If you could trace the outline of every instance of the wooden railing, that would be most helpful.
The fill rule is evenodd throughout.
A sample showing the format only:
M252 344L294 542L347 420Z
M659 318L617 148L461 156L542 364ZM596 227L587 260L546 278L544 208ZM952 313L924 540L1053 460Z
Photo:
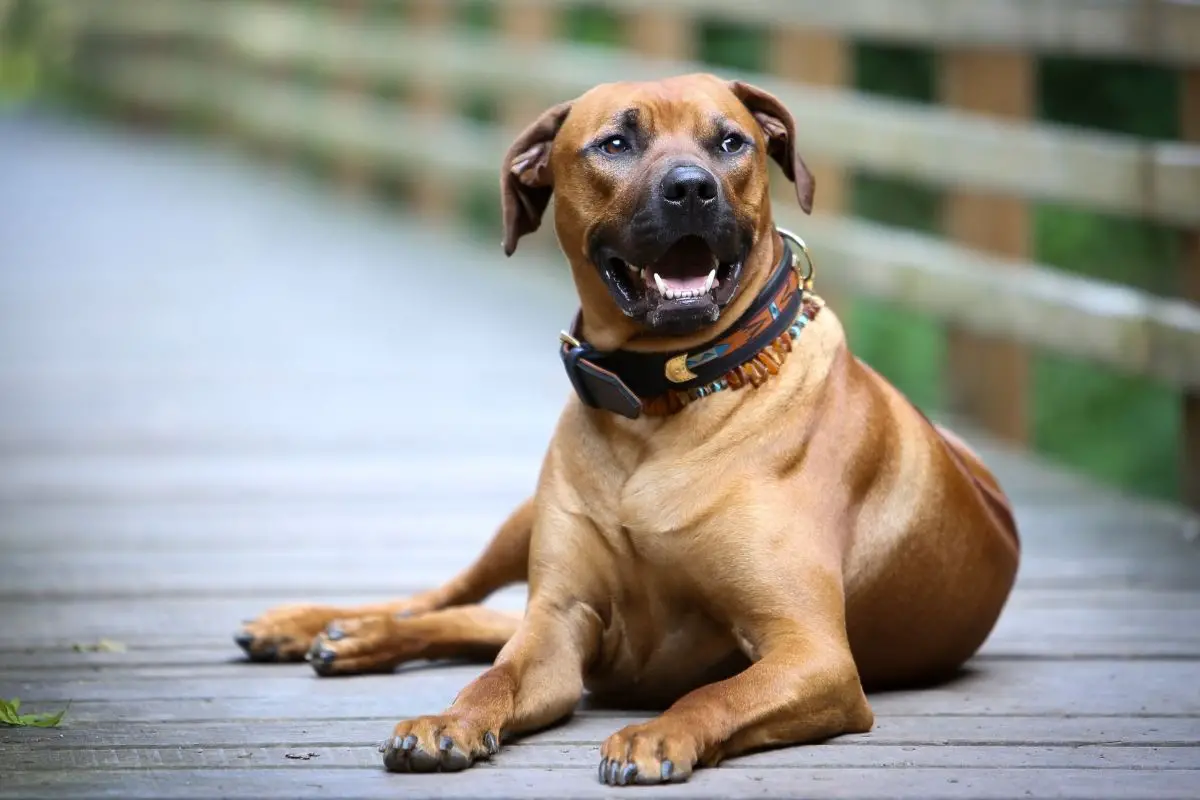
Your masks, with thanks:
M951 406L1012 441L1029 437L1029 348L1041 348L1178 386L1183 407L1185 499L1200 508L1200 305L1200 138L1200 4L1165 0L659 0L607 0L623 26L624 48L587 46L557 40L558 20L573 0L476 0L474 7L494 15L494 26L483 32L455 24L460 7L450 0L106 0L92 4L59 0L57 25L80 44L87 80L129 103L166 112L201 112L228 132L284 150L321 153L334 162L342 185L361 187L382 174L401 180L419 213L451 218L481 183L494 192L499 160L513 133L543 108L604 81L713 69L696 62L695 21L699 18L762 23L770 28L769 74L720 73L753 81L778 94L801 120L801 147L818 177L817 214L808 219L781 200L781 223L803 232L820 255L823 285L834 294L869 297L937 318L948 327L947 392ZM1035 75L1039 54L1068 54L1156 63L1181 71L1183 141L1157 141L1036 122ZM1185 298L1165 298L1031 264L1031 206L1041 200L1174 225L1183 241ZM865 95L848 87L850 47L855 36L938 47L940 105L919 105ZM902 231L847 216L850 172L859 169L910 179L943 190L944 239ZM460 109L482 97L496 112L491 122L475 122Z

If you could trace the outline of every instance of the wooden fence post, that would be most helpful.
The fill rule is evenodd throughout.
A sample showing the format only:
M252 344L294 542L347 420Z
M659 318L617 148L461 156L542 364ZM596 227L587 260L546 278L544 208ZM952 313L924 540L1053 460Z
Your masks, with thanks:
M678 11L655 9L652 3L646 3L644 10L631 13L624 18L624 38L629 49L644 56L685 61L693 58L696 50L694 28L690 20Z
M541 2L528 3L521 0L509 0L498 4L499 17L498 22L501 35L510 42L532 45L546 44L556 38L559 20L557 10L552 4ZM499 123L514 134L528 125L549 105L545 98L521 91L520 87L514 87L513 91L503 98L498 110L500 115Z
M1025 442L1029 434L1030 408L1029 355L1023 346L951 328L947 333L947 399L950 410L963 413L993 434L1012 442ZM1034 117L1036 60L1026 53L991 50L956 50L943 52L940 75L942 102L959 110L1005 118L1026 119ZM954 241L994 255L1027 258L1031 240L1031 213L1024 199L984 192L955 189L946 193L943 209L945 234Z
M1184 390L1183 407L1182 500L1193 510L1200 512L1200 392ZM1190 68L1181 73L1180 133L1183 139L1190 142L1200 142L1200 68ZM1200 227L1185 232L1182 250L1183 298L1200 303Z
M770 71L783 78L810 85L834 89L843 89L853 82L852 46L845 38L833 32L784 27L774 30L771 36ZM849 204L850 176L842 166L834 162L806 156L806 162L814 176L816 188L813 211L830 216L845 215ZM816 290L844 319L849 310L842 304L850 300L828 284L816 286ZM805 151L805 133L802 109L791 109L797 117L797 146L803 155ZM774 197L791 198L791 189L775 189ZM821 254L815 254L819 264Z
M338 189L352 195L362 195L369 184L371 167L366 161L362 153L347 149L336 153L333 168L333 182ZM361 111L368 90L361 72L349 71L332 76L332 105L339 110L354 112ZM338 0L335 7L339 20L348 23L361 22L364 16L365 0Z
M833 89L844 89L852 80L852 56L851 45L837 33L806 29L780 28L773 32L771 38L770 71L781 77L810 85ZM816 181L815 209L831 216L844 214L848 203L849 188L846 171L837 163L805 157ZM802 109L791 109L797 116L799 148L803 154L805 136L803 126Z
M411 202L419 215L438 220L448 220L454 217L457 210L458 198L455 186L434 172L422 168L413 178ZM434 78L409 87L408 105L411 111L429 117L438 118L454 115L454 98L450 97L445 86ZM410 0L406 23L416 29L433 33L445 30L453 25L455 8L454 4L443 0Z

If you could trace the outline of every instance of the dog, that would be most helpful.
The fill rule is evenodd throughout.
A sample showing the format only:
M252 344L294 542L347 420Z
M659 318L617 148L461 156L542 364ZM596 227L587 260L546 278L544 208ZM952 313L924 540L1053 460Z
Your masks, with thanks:
M320 675L386 670L408 659L469 657L495 661L441 713L400 722L381 747L385 768L395 772L455 771L497 753L504 741L569 717L587 690L602 700L667 708L658 718L617 731L600 748L599 779L611 785L685 781L696 769L754 749L813 742L873 728L867 689L930 684L952 676L988 637L1010 594L1019 563L1019 538L1009 502L993 476L963 440L930 422L889 383L851 354L836 314L812 293L810 262L803 242L775 227L768 188L769 161L777 162L806 214L811 212L815 185L798 149L794 117L775 96L747 83L696 73L653 82L604 84L548 110L518 136L502 163L503 249L511 257L521 237L537 229L553 193L555 230L578 292L581 313L561 338L560 355L575 393L558 420L533 496L513 512L475 563L443 586L404 600L350 609L300 605L269 610L234 637L254 660L310 660ZM527 611L511 616L476 604L501 586L528 581Z

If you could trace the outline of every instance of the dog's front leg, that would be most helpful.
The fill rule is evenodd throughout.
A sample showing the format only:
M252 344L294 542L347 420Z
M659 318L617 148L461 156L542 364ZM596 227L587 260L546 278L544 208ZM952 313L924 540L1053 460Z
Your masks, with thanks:
M678 782L688 779L696 765L713 766L725 757L761 747L817 741L843 733L868 731L874 722L846 638L839 578L831 573L782 576L777 568L774 582L760 575L712 585L713 596L724 597L733 631L754 663L739 675L689 692L653 721L628 727L611 736L601 747L600 780L610 784Z
M461 771L477 760L497 752L503 738L549 725L571 714L583 693L583 667L596 650L600 634L600 619L590 607L580 601L549 601L534 598L515 635L498 655L494 666L466 687L444 713L400 722L382 748L386 769L395 772Z

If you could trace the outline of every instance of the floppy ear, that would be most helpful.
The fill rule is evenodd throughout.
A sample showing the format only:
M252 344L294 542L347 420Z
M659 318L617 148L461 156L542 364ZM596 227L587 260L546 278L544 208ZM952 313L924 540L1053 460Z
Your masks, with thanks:
M816 183L796 148L795 124L792 115L775 96L755 86L739 81L730 81L730 88L753 115L766 135L768 143L768 153L780 166L785 176L795 184L795 191L801 207L806 214L811 214Z
M501 177L501 200L504 229L503 247L506 256L511 256L516 249L519 238L538 229L552 193L552 177L550 173L550 155L553 141L570 109L570 103L563 103L548 109L516 138L504 158Z

